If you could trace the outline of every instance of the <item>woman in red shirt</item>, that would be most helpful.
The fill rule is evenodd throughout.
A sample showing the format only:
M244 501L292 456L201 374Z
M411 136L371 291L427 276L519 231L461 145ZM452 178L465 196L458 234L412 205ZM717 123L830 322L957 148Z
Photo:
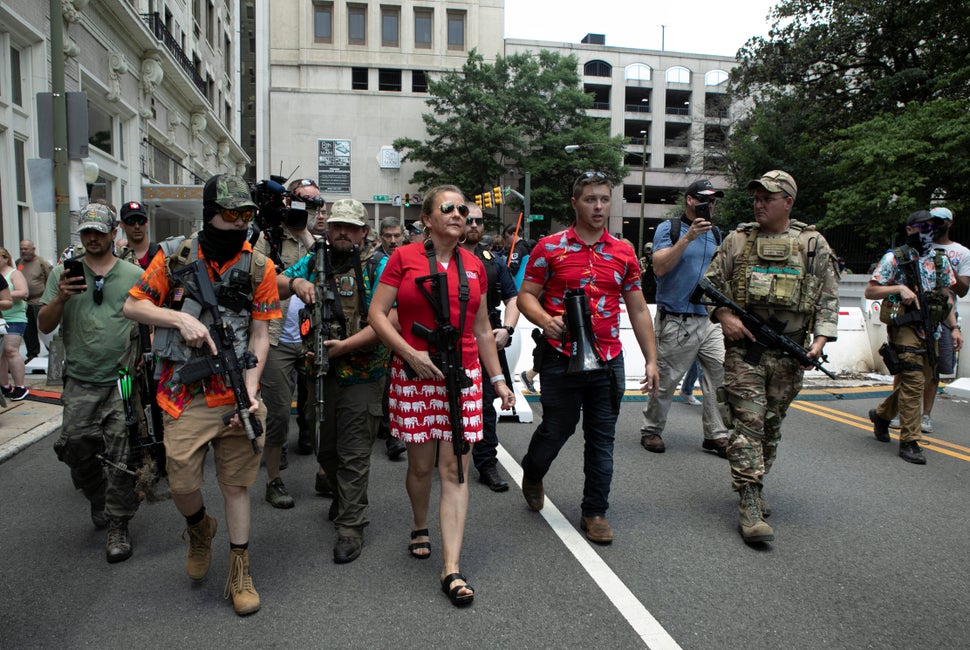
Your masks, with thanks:
M415 558L427 559L431 552L427 524L433 470L437 451L440 482L440 520L443 560L440 586L456 606L471 604L475 593L458 568L468 502L467 483L458 482L458 461L451 443L451 415L443 372L432 362L428 341L412 332L415 323L433 331L436 326L434 310L421 288L431 290L429 278L432 269L446 278L450 325L460 329L458 347L462 367L471 385L460 392L463 439L471 444L482 438L482 381L492 381L505 409L514 404L514 394L504 381L487 315L485 296L487 288L485 270L478 258L458 245L468 212L463 195L457 187L445 185L429 190L423 203L421 216L426 240L399 247L391 255L370 304L369 323L394 353L389 382L389 417L392 436L404 441L408 450L407 488L415 520L408 549ZM396 301L400 326L399 332L387 317ZM461 454L462 474L467 475L469 452ZM467 288L468 302L459 301L459 288Z

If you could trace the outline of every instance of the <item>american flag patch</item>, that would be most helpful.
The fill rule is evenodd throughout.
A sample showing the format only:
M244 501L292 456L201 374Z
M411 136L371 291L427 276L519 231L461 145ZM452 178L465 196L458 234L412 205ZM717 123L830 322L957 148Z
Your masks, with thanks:
M173 293L173 301L182 301L184 294L184 290L183 286L175 289Z

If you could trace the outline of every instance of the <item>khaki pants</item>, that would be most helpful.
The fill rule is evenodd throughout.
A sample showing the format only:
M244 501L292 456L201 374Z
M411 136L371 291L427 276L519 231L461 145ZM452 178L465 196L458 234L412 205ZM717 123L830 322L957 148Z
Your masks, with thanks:
M900 442L918 442L922 440L921 429L922 402L924 386L933 380L933 370L927 362L925 354L899 351L900 362L914 369L903 370L899 375L892 393L876 409L877 416L889 421L898 414L900 422ZM892 344L925 350L926 342L918 336L912 327L905 326L900 328L890 328L890 340Z

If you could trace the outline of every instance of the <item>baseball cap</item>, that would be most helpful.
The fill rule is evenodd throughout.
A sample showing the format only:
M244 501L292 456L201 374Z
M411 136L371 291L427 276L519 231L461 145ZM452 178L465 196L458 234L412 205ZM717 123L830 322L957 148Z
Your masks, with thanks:
M127 217L136 216L140 216L146 219L148 218L147 213L141 203L134 201L125 203L121 208L120 213L120 218L123 222Z
M935 207L930 210L931 217L938 218L945 220L952 221L953 217L952 211L945 207Z
M698 196L714 196L718 198L724 197L724 192L720 190L715 189L709 179L700 179L691 183L685 192L685 195Z
M785 192L793 198L797 196L797 186L792 176L786 172L779 170L773 170L766 173L759 179L750 181L746 188L750 190L760 186L769 192Z
M411 234L420 234L423 232L424 226L423 222L419 220L412 222L408 227L408 232Z
M368 215L362 203L352 199L340 199L333 203L330 210L330 215L327 221L328 225L341 223L365 228Z
M107 205L95 203L88 203L81 212L79 219L78 232L91 229L96 230L103 234L109 234L115 225L113 215Z
M231 210L242 208L257 208L251 197L249 186L243 178L233 175L220 174L212 177L206 182L203 191L203 203L214 203L223 208Z
M921 210L912 213L908 217L906 223L907 226L911 226L932 220L935 217L929 211Z

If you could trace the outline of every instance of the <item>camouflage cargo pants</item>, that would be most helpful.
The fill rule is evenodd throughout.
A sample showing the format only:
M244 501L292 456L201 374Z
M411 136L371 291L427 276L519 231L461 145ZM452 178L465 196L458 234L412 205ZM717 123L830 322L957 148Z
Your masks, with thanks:
M133 516L139 504L134 489L134 476L102 463L96 455L104 452L114 463L125 464L129 463L129 447L122 402L116 385L89 384L66 376L62 393L63 409L63 422L59 438L53 446L59 459L70 467L72 479L76 488L82 491L91 502L97 505L103 503L106 517L116 520L127 520Z
M775 459L781 435L781 425L789 406L802 388L803 372L795 360L767 350L755 366L744 361L745 347L730 347L726 350L724 383L734 420L734 429L727 452L731 468L733 490L739 491L745 484L761 485L763 476L768 473Z

